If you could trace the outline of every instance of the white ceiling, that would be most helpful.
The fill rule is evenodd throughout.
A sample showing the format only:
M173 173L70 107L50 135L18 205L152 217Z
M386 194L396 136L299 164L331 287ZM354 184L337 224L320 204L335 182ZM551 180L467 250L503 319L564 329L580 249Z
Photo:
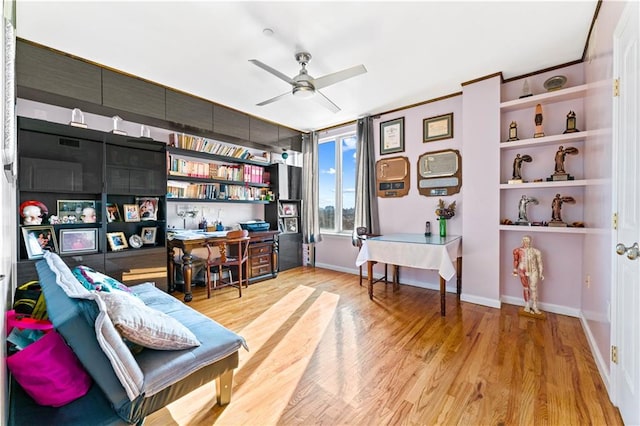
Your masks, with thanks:
M581 59L598 1L464 2L451 1L405 2L232 2L212 1L180 2L158 1L23 1L17 1L17 28L18 36L163 85L299 130L319 129L350 121L364 115L383 112L461 91L461 83L498 72L507 78ZM313 101L287 97L275 103L260 107L255 104L290 90L289 84L250 63L248 59L257 59L291 77L300 71L293 54L304 50L313 54L308 69L310 75L318 77L363 63L369 72L322 89L323 93L342 109L335 114ZM274 30L272 37L263 35L265 27Z

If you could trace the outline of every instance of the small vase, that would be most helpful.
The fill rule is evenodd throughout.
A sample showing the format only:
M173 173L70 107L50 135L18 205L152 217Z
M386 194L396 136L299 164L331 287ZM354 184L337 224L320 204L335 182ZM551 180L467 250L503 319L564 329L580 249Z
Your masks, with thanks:
M439 220L439 233L440 237L446 237L446 220L444 217L440 217Z

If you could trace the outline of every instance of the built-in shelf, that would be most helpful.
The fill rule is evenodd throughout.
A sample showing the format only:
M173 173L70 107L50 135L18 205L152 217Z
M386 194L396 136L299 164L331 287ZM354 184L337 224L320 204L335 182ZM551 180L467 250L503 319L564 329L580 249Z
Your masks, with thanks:
M500 105L501 112L513 111L530 107L534 107L538 104L550 101L556 102L560 102L568 100L583 98L586 94L588 86L587 84L581 85L540 94L524 98L503 102Z
M167 151L169 154L173 154L182 156L200 158L214 161L255 165L265 167L267 167L271 164L267 162L257 161L246 159L217 155L206 152L184 149L168 146L167 147Z
M576 141L583 140L590 136L590 131L581 131L581 132L553 135L537 138L532 138L515 141L501 142L500 145L500 149L511 149L527 147L554 145L560 143L572 142Z
M201 198L203 199L197 198L184 198L173 197L165 199L168 202L175 202L192 203L197 202L220 203L238 203L261 204L269 204L271 201L261 200L246 200L224 199L211 199Z
M499 228L500 231L510 231L528 233L557 233L580 234L584 234L591 233L588 228L568 227L560 227L538 226L505 225L500 225Z
M168 183L170 186L171 181L187 182L194 183L216 183L230 185L247 186L263 188L268 188L270 184L239 181L232 181L220 179L216 179L196 177L187 176L169 175L168 179Z
M554 181L535 182L512 184L500 184L500 189L527 189L540 188L563 187L577 187L590 185L596 180L588 180L582 179L580 180Z

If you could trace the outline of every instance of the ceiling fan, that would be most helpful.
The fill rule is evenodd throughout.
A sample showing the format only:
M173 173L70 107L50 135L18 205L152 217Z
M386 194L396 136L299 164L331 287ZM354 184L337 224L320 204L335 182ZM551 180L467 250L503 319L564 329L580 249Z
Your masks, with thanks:
M292 90L257 104L257 106L263 106L281 99L290 94L296 97L303 98L312 98L317 102L335 113L341 110L339 107L318 90L320 89L367 72L365 65L359 65L317 78L314 78L308 74L306 67L312 57L310 53L306 52L300 52L295 54L295 59L302 67L298 75L291 78L258 60L254 59L248 60L252 63L288 83L292 86Z

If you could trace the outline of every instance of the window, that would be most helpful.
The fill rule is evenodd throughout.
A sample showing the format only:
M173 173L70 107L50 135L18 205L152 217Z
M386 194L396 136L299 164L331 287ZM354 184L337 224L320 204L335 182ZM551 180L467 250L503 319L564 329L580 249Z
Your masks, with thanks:
M343 128L340 134L325 137L320 139L318 149L319 173L319 218L321 231L336 233L352 233L354 226L355 210L356 146L357 140L354 128L348 132Z

